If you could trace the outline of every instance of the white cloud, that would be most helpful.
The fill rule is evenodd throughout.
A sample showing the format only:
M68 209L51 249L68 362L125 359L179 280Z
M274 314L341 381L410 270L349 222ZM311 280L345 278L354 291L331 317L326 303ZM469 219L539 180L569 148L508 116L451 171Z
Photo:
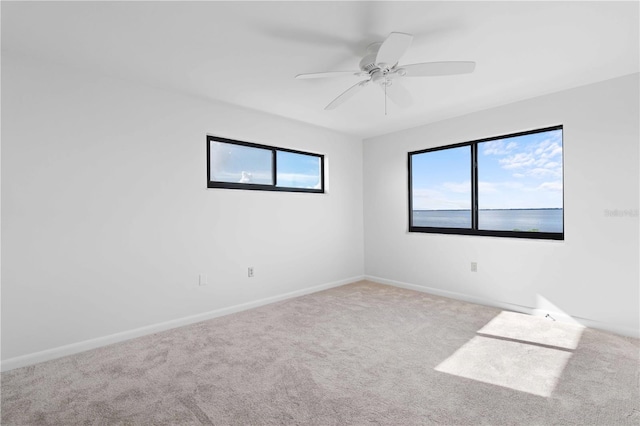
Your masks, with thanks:
M277 181L279 186L288 186L293 187L312 188L319 189L321 184L318 174L289 173L277 173Z
M513 169L524 168L533 165L535 162L535 158L531 153L527 152L522 152L515 154L499 160L499 164L501 164L503 168L508 169Z
M560 177L562 174L562 164L557 157L562 155L562 149L557 136L555 136L528 147L526 151L516 152L498 160L499 163L503 169L518 171L512 174L517 178L531 177L539 179L547 177Z
M538 143L535 152L536 155L540 155L553 143L551 139L547 139Z
M524 185L520 182L506 181L501 182L497 182L479 181L478 184L479 191L481 194L494 193L504 193L509 190L520 190L524 189Z
M543 167L538 167L527 171L527 175L537 178L543 178L547 176L556 176L558 172L557 170L553 169L541 168Z
M498 184L492 182L480 181L478 183L478 190L483 193L493 192L497 192L498 190L497 186Z
M223 182L246 183L270 184L272 179L272 174L260 172L248 172L244 171L238 172L219 171L213 170L211 174L211 180Z
M470 206L470 196L468 191L467 194L462 194L449 192L445 193L439 190L432 188L415 188L413 191L413 208L416 210L427 210L432 209L436 210L455 209L468 209Z
M513 141L507 142L504 140L496 140L483 143L483 155L504 155L509 153L513 151L518 146L517 142Z
M536 150L536 154L542 159L549 159L561 154L562 153L562 149L559 143L555 142L553 142L545 147L541 152L537 152L541 150L540 149Z
M563 185L561 181L555 181L551 182L545 182L541 184L536 188L537 190L556 191L562 191L563 187Z
M524 188L524 184L520 182L506 181L508 182L502 182L501 185L502 186L509 189L520 189Z
M556 144L552 147L554 148L548 152L548 158L551 158L562 154L562 148L560 145Z
M442 186L449 191L457 193L470 193L471 191L471 184L469 180L465 182L456 183L452 182L445 182Z
M278 173L277 176L279 182L285 181L292 182L309 182L314 184L318 181L319 177L317 174L290 173Z

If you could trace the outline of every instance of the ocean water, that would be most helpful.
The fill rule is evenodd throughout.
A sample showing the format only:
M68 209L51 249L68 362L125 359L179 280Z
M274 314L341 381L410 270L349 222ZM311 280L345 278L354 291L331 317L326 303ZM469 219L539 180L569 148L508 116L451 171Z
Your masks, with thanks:
M563 209L500 209L484 210L480 209L478 213L478 224L480 230L530 231L545 232L563 232ZM413 210L413 226L422 226L456 228L471 228L471 214L470 210Z

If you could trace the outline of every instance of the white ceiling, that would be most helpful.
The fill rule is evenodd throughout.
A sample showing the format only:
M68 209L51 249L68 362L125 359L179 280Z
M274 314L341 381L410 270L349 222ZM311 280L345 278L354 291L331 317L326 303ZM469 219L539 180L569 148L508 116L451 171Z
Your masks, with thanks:
M100 72L118 77L272 113L362 137L382 134L535 96L624 75L639 71L639 13L638 2L344 2L29 2L1 2L3 53L22 55ZM385 117L383 92L370 86L333 112L322 109L334 98L359 79L351 76L322 80L294 80L295 74L335 70L358 70L358 63L368 44L382 40L392 31L414 34L414 42L399 64L433 61L470 60L478 63L474 74L442 77L407 78L402 81L413 96L413 105L403 110L390 103Z

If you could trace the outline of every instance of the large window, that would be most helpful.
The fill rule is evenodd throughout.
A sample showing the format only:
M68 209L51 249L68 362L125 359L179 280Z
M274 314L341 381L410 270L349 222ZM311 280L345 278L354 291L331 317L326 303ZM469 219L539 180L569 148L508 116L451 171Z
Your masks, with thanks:
M529 238L564 239L563 190L563 156L562 125L547 128L496 137L408 153L409 175L409 230L413 232L444 233Z
M207 136L207 188L221 188L324 193L324 156L322 155L226 139L213 136Z

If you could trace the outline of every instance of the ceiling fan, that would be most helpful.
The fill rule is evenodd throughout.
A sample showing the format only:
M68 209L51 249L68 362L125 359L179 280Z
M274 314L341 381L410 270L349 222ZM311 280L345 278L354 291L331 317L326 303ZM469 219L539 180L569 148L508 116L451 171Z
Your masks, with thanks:
M475 62L468 61L428 62L398 66L398 61L411 45L414 36L409 34L397 32L393 32L382 42L377 42L369 45L366 52L359 65L361 71L343 71L323 72L297 75L296 79L307 79L333 77L352 75L366 78L347 89L326 106L324 110L332 110L345 102L370 83L374 83L385 91L385 114L387 97L402 108L411 104L411 94L396 80L406 77L438 76L471 73L475 68Z

